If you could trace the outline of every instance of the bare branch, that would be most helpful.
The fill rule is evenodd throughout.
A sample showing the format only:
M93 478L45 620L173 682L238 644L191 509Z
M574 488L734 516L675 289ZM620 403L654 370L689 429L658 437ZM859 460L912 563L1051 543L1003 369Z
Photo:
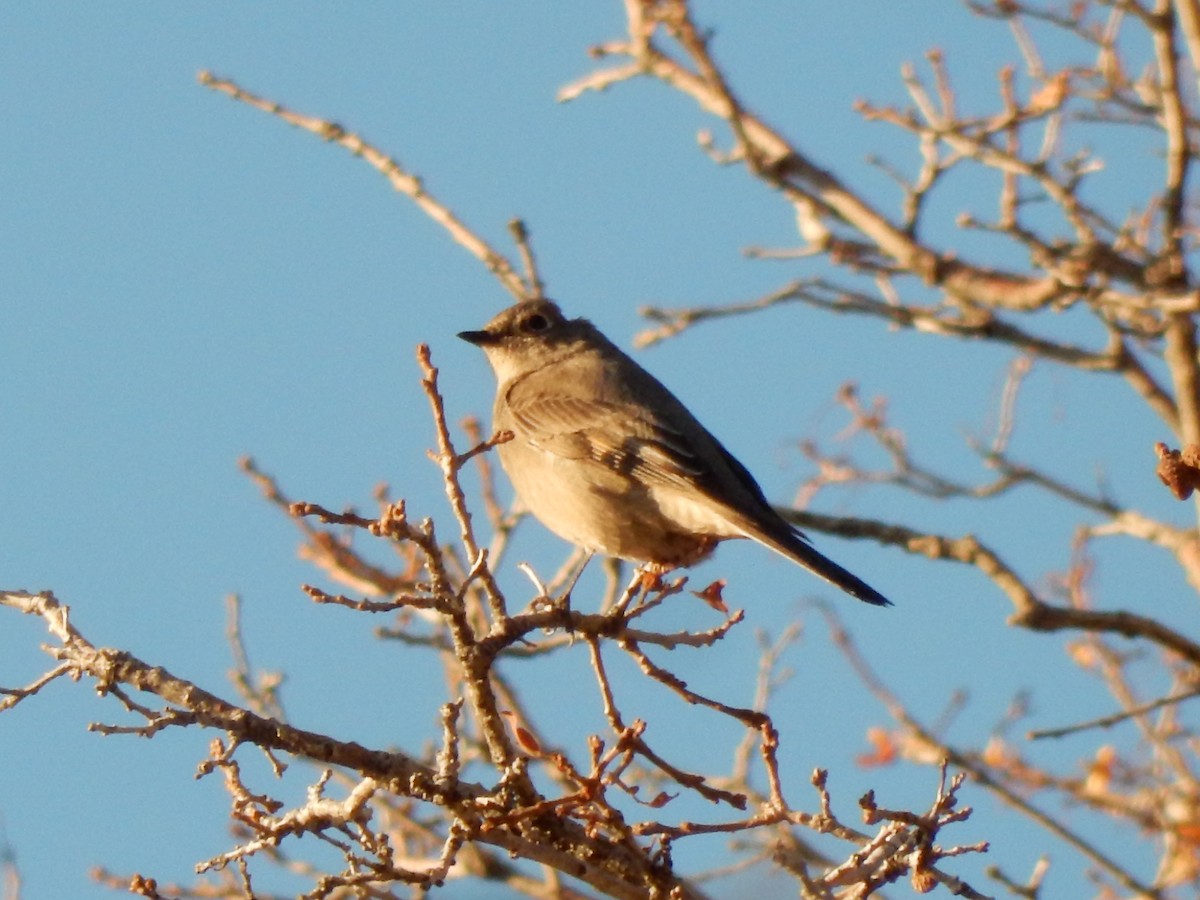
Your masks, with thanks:
M388 156L356 134L329 120L293 112L279 104L251 93L231 80L218 78L208 71L197 74L200 84L318 136L326 141L343 147L356 157L361 158L387 178L396 191L408 197L428 216L444 228L454 241L464 247L484 265L517 300L528 299L527 288L509 261L469 228L446 206L429 193L420 178L409 173L393 158Z

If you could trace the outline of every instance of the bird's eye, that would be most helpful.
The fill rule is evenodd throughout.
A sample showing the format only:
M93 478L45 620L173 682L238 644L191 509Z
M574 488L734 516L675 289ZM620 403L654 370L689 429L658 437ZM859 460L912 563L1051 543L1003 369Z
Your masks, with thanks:
M523 320L522 325L523 330L534 333L542 332L546 330L550 327L550 320L544 315L535 313L528 316Z

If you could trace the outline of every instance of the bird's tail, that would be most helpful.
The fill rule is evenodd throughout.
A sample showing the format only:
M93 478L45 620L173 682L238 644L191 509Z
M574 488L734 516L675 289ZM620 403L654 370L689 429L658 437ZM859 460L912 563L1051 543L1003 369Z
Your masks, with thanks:
M778 553L805 567L831 584L862 601L879 606L892 606L889 600L857 576L826 557L811 546L800 532L783 523L788 528L786 532L768 534L757 529L747 532L748 536Z

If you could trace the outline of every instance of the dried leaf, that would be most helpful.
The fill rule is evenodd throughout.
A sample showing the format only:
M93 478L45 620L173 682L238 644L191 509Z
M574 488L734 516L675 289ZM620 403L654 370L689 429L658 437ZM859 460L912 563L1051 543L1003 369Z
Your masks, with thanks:
M513 733L520 747L528 753L534 756L539 756L543 753L539 742L532 733L516 721L516 715L511 711L505 710L500 713L510 721Z
M692 591L694 595L703 600L711 607L715 610L722 613L728 613L728 608L723 599L722 593L727 581L723 579L717 579L711 583L701 591Z
M1200 488L1200 446L1192 444L1180 450L1170 449L1164 442L1155 443L1155 450L1159 460L1156 471L1159 478L1171 491L1178 500L1186 500L1196 488Z
M1110 745L1103 745L1097 749L1094 759L1089 765L1084 787L1087 792L1093 794L1103 794L1107 793L1113 777L1116 765L1119 760L1117 753L1114 747Z
M1003 769L1011 768L1018 760L1017 756L1001 738L994 736L988 741L981 756L982 761L987 765L994 768Z
M678 795L666 793L666 791L662 791L651 800L646 805L653 808L661 808L674 799Z
M923 894L931 891L937 886L938 882L933 873L925 869L914 869L912 873L911 881L914 892Z
M1029 113L1037 114L1054 110L1060 107L1067 95L1069 87L1069 73L1064 69L1050 79L1031 96L1028 106Z
M856 762L862 767L889 765L898 758L898 750L895 742L890 732L883 728L877 727L872 727L867 730L866 738L873 748L870 753L857 755Z

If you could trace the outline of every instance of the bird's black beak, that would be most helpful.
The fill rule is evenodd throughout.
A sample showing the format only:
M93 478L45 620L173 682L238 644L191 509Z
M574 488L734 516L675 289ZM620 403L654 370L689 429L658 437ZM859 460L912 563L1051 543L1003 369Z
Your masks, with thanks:
M457 336L461 339L479 347L483 347L495 343L496 337L488 331L480 330L476 331L467 331L459 332Z

